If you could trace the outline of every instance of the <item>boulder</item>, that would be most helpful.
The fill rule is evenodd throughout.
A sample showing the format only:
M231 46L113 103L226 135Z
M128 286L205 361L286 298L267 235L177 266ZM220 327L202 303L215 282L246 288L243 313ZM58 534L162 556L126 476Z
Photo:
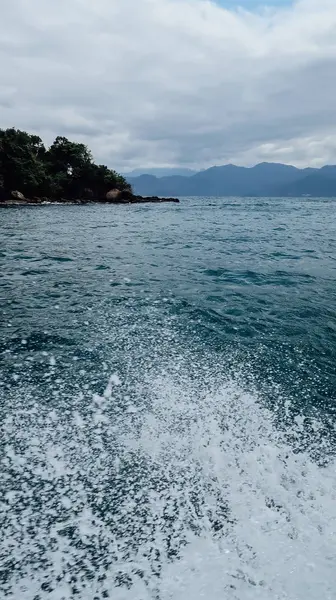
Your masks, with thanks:
M20 191L14 190L16 191L11 191L11 197L14 199L22 201L25 201L25 197Z
M108 191L106 195L106 200L111 201L111 202L119 200L119 198L121 195L121 191L117 189L111 189L113 190Z

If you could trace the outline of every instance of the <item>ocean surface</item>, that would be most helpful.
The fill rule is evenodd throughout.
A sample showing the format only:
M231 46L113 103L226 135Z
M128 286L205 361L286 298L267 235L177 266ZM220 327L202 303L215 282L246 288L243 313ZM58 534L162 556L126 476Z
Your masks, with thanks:
M336 600L336 474L335 470L336 348L336 199L292 199L188 198L175 205L103 206L49 206L2 209L0 213L0 597L13 600L227 600Z

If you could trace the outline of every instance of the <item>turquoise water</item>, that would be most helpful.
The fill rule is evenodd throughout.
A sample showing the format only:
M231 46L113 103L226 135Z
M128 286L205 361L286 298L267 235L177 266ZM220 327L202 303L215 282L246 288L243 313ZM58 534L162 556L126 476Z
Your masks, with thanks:
M335 199L206 199L184 199L179 205L109 206L48 206L1 210L0 271L1 324L0 329L1 475L0 528L4 542L0 549L0 588L6 598L27 600L114 599L119 600L246 599L335 599L336 521L335 432L336 365L336 240Z

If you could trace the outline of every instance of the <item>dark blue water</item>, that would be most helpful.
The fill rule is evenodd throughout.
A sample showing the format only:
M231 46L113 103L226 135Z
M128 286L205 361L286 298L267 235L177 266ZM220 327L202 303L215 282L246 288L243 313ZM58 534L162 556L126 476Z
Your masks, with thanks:
M336 520L335 433L336 365L336 242L335 199L206 199L185 199L178 205L118 206L51 206L3 209L0 214L0 334L1 469L0 526L3 543L0 550L0 588L4 597L27 600L156 599L298 599L335 598Z

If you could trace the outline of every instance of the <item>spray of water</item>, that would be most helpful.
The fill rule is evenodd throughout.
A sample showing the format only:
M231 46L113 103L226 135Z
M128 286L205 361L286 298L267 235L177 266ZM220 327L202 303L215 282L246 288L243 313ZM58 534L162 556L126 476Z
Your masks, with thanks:
M323 426L316 420L306 435L303 419L297 418L288 426L288 404L279 403L278 412L266 409L256 390L245 391L236 379L223 382L206 391L191 376L148 375L141 390L130 394L116 375L110 377L104 393L80 392L68 402L59 394L55 403L36 401L36 389L25 388L8 398L2 436L1 501L1 587L6 598L28 600L99 600L106 597L116 600L249 599L334 600L336 585L336 480L331 448L322 448L328 458L322 467L313 457L314 435ZM282 410L286 428L279 425Z

